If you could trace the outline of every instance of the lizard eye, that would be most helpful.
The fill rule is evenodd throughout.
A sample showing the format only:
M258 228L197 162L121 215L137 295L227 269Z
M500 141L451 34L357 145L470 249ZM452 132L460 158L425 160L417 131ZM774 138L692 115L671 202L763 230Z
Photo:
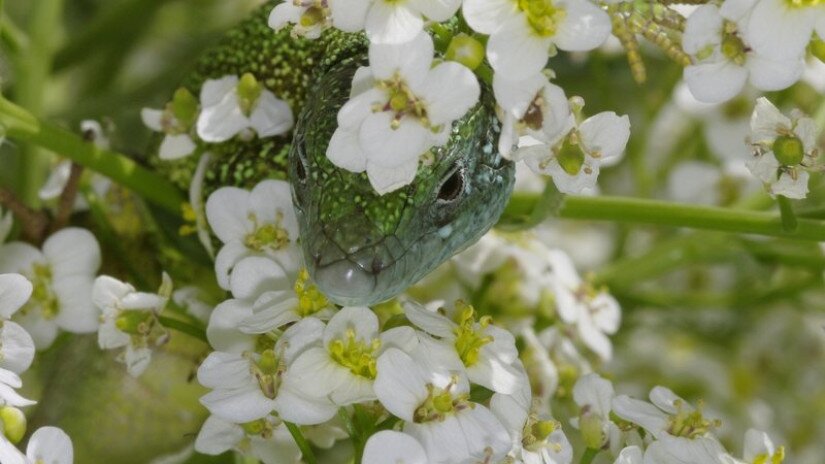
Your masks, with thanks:
M460 168L456 168L441 184L438 194L438 201L448 203L457 199L464 189L464 170Z

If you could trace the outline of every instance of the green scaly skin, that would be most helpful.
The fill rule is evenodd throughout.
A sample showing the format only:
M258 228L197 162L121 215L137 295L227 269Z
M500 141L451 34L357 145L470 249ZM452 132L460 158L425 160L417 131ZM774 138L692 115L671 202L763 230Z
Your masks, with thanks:
M223 43L205 56L194 75L184 84L196 95L205 79L250 72L278 97L288 101L297 119L295 129L286 136L248 142L234 141L208 148L216 157L207 172L205 194L225 184L250 188L265 178L288 179L291 183L306 265L317 285L334 302L344 305L369 305L394 297L456 253L475 242L497 221L512 191L515 167L499 155L496 148L499 128L489 88L483 89L481 101L454 125L449 143L430 152L411 185L381 196L373 190L365 173L353 173L333 166L326 157L326 147L337 125L337 112L349 97L352 75L359 66L367 66L367 42L363 36L330 30L315 41L291 37L289 29L273 32L266 24L268 13L278 2L273 0L251 18L230 32ZM171 163L160 162L156 165L185 188L196 160Z

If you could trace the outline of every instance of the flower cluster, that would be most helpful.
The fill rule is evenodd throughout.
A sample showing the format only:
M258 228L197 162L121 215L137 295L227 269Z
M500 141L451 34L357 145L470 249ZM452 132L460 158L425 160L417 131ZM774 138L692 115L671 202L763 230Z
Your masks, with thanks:
M290 106L263 86L250 72L239 76L229 75L216 79L205 80L198 99L187 89L182 87L175 92L172 100L162 109L144 108L141 114L144 124L154 131L165 134L159 149L159 157L164 160L175 160L192 155L198 147L198 142L208 144L221 143L237 137L247 140L257 136L262 138L285 134L293 127L294 119Z

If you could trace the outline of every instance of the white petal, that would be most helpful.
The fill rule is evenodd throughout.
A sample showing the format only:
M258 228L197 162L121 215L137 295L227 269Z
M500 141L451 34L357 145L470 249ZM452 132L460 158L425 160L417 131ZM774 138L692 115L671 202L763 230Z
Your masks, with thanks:
M707 103L720 103L736 96L742 89L747 80L748 72L745 68L737 65L731 61L723 60L724 61L687 66L684 71L684 78L693 96L699 101Z
M36 248L29 244L21 242L11 242L0 247L0 272L5 273L26 273L30 272L34 264L44 265L48 264L44 255Z
M192 154L195 150L196 146L191 137L187 134L170 135L165 136L159 148L159 157L163 160L174 160L186 157Z
M407 41L395 44L373 43L369 49L369 56L372 73L379 80L389 79L398 71L408 84L415 89L427 78L433 59L434 45L430 36L425 33L418 33ZM384 3L382 0L376 3Z
M513 17L502 24L500 28L491 35L487 47L487 56L491 65L496 72L508 79L517 80L525 79L540 72L546 65L549 53L550 40L531 34L523 16L519 15Z
M268 18L268 23L269 27L276 31L277 31L291 23L292 24L298 24L305 8L296 5L292 2L283 2L272 9Z
M10 442L6 439L2 439L0 442L0 461L4 464L30 464L28 461L26 456L21 452Z
M619 116L612 112L602 112L585 120L580 127L581 140L587 154L598 158L603 161L620 156L624 150L628 141L630 133L630 123L627 115Z
M789 118L785 116L765 97L760 97L757 100L751 119L751 139L752 143L761 143L771 145L777 136L777 132L791 129L791 122Z
M658 438L667 434L664 432L668 425L667 415L655 406L649 403L631 398L625 395L616 396L612 401L612 408L616 415L621 418L639 425Z
M195 440L194 447L197 452L210 455L217 455L234 448L239 442L245 438L244 432L241 426L231 423L213 415L210 415L203 424Z
M427 103L428 114L431 124L436 126L444 124L449 124L461 117L479 101L480 87L476 78L472 71L457 62L445 62L438 65L429 72L421 95Z
M70 437L62 430L56 427L47 426L39 428L31 437L27 446L27 457L32 461L36 463L53 464L72 464L73 460L73 447Z
M414 160L417 164L418 159L428 148L428 130L417 121L407 117L401 119L399 127L395 128L390 127L393 117L389 112L374 113L367 117L361 127L359 134L359 142L367 157L368 171L371 164L375 164L387 168L393 168L409 164Z
M694 409L683 399L677 395L671 390L665 387L657 386L652 388L649 394L650 401L657 407L670 414L676 414L679 410L678 404L681 404L683 409L692 410Z
M385 430L376 433L369 438L364 448L362 464L424 464L428 463L426 454L421 444L409 435L400 432Z
M58 334L58 326L54 320L49 320L42 318L38 311L32 311L23 316L18 315L16 318L17 322L30 334L35 344L36 350L44 350L51 346Z
M499 73L495 73L493 77L493 88L496 101L499 105L518 119L522 118L529 107L546 83L549 84L546 77L542 74L536 74L521 80L516 80L508 79L503 75Z
M291 129L294 123L293 113L288 104L284 101L279 99L270 91L264 90L261 94L255 108L250 116L250 122L253 129L257 132L258 136L262 138L285 134Z
M263 334L287 324L299 320L300 316L295 312L299 305L298 299L294 291L290 290L283 291L273 291L265 292L255 303L253 307L254 313L246 317L240 321L237 327L243 332L249 334Z
M271 413L274 407L274 401L264 396L256 385L250 385L241 389L233 390L214 390L200 398L200 402L213 414L224 419L237 423L244 423L265 417Z
M376 191L380 195L396 190L409 184L415 179L418 168L418 159L414 159L407 164L392 168L386 168L373 164L367 164L367 171L368 177L372 186Z
M233 296L237 298L255 299L266 291L277 290L286 290L291 288L292 280L280 264L267 258L252 256L238 262L231 276L231 288Z
M614 462L614 464L643 464L643 456L642 451L639 446L629 446L623 449L622 450L617 458Z
M201 92L201 99L202 109L197 121L197 132L199 137L206 142L217 143L229 140L242 130L250 126L250 121L242 112L236 93L237 77L233 76L228 76L218 80L208 80L204 85Z
M163 132L162 121L163 111L155 109L147 108L143 108L141 111L141 117L143 124L153 131L159 132Z
M780 195L794 199L802 199L806 198L808 191L808 187L809 173L806 171L801 171L796 174L796 180L790 174L783 172L777 181L771 185L770 190L771 194L776 195Z
M0 368L6 369L19 374L27 370L33 361L35 348L34 343L30 335L21 326L14 322L10 321L4 321L0 333L0 352L2 355L0 358Z
M334 362L325 348L319 347L314 347L306 350L293 361L284 377L284 383L305 395L311 398L325 398L342 385L350 375L348 369Z
M612 28L610 19L606 12L589 1L583 0L567 0L559 3L565 10L565 15L558 28L553 40L560 49L568 51L588 51L600 46L608 37Z
M346 32L356 32L363 29L366 19L367 11L373 2L369 0L333 0L330 4L332 20L333 24L336 28Z
M32 293L33 288L31 282L20 274L0 274L0 316L4 319L8 319L21 307L28 301Z
M484 34L489 35L496 31L504 22L518 15L517 3L505 0L464 0L462 7L463 15L470 27L477 32Z
M422 31L423 21L420 14L410 9L405 2L392 2L384 0L375 0L366 15L365 28L367 35L372 43L391 44L401 44L411 40Z
M437 312L415 302L411 301L404 304L404 312L408 320L423 330L438 337L450 337L457 326L451 320Z
M54 199L61 195L70 177L72 164L71 161L63 161L54 167L45 183L38 192L38 197L42 200L46 201Z
M461 0L409 0L415 9L428 19L432 21L439 22L446 21L453 17L461 5Z
M349 330L353 330L355 335L356 339L368 344L379 335L379 323L378 318L372 310L367 307L345 307L340 310L330 319L324 332L324 345L327 346L335 339L345 339Z
M759 455L772 456L775 452L775 447L768 434L754 429L748 429L745 435L743 457L748 462L754 462Z
M248 209L250 192L236 187L222 187L211 194L206 203L206 215L210 226L217 237L224 243L234 240L243 240L246 234L252 232L253 226L250 221Z
M215 273L218 284L223 289L228 291L231 287L231 273L237 263L243 259L252 256L259 256L259 254L249 249L239 240L234 240L229 242L220 249L215 258Z
M776 60L762 57L756 53L752 53L748 57L746 65L750 72L750 82L758 89L766 91L773 91L785 89L796 82L801 76L805 68L805 64L803 59L781 60Z
M283 357L289 363L305 350L315 346L321 346L322 335L325 325L322 321L314 317L307 317L297 322L288 328L276 345L276 348L283 351Z
M414 411L427 397L426 380L415 361L407 354L395 348L389 348L377 359L377 375L373 387L378 400L393 414L406 421L412 421Z
M573 397L577 405L581 408L588 407L590 411L596 414L603 419L608 419L611 409L611 401L614 395L614 390L611 382L594 373L589 373L580 378L576 383L573 389Z
M757 2L750 16L745 34L746 42L756 51L767 56L779 59L795 58L801 57L810 39L816 16L810 13L811 8L796 8L790 7L782 0L762 0Z
M369 88L364 91L353 96L342 106L337 115L337 121L340 129L351 131L357 131L361 126L364 120L373 113L372 107L375 105L383 106L387 98L385 92L375 88Z
M67 275L85 275L90 276L96 273L100 266L101 260L101 253L99 245L93 234L85 229L72 227L63 229L49 237L43 244L43 253L49 261L54 278Z
M238 328L242 321L252 315L252 306L241 300L231 299L223 302L214 308L210 316L206 332L207 338L211 346L217 350L232 353L241 353L254 348L254 337L241 332Z
M702 5L691 13L686 22L683 38L683 48L685 52L691 55L695 55L710 45L713 47L721 44L723 20L719 13L719 8L715 5Z
M92 300L93 277L89 276L75 275L54 279L52 286L53 290L60 304L59 310L54 320L61 329L74 333L91 333L97 330L99 323L99 313Z
M324 423L330 420L335 415L338 410L338 406L325 399L310 399L293 390L287 385L282 385L275 401L275 408L282 419L291 422L301 425L312 425Z
M353 172L358 173L365 171L367 162L367 156L361 148L358 138L358 131L346 130L339 127L335 131L330 139L326 154L332 164L343 169Z
M130 344L131 345L127 345L124 358L129 375L133 377L139 377L149 365L152 353L151 349L145 347L137 348Z

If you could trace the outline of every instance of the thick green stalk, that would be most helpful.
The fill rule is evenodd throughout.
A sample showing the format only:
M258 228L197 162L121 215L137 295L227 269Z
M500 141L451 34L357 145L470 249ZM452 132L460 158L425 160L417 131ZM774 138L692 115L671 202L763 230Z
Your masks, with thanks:
M316 464L317 461L311 448L308 442L301 432L299 427L295 424L285 421L284 423L302 453L303 461L309 464Z
M92 170L102 174L133 191L145 199L175 214L179 214L184 200L182 193L165 179L141 166L127 156L108 150L103 150L72 132L50 123L39 121L22 108L0 97L0 123L8 129L8 136L52 151Z
M28 30L29 42L27 52L19 57L15 88L16 99L20 105L36 116L41 116L44 109L44 96L60 29L64 0L31 0L31 17ZM39 204L37 192L43 183L47 172L48 154L34 146L26 146L22 151L22 159L20 165L21 197L24 202L31 206Z
M158 316L157 318L159 323L166 328L175 330L184 333L202 341L208 343L205 331L200 328L178 319L164 316Z

